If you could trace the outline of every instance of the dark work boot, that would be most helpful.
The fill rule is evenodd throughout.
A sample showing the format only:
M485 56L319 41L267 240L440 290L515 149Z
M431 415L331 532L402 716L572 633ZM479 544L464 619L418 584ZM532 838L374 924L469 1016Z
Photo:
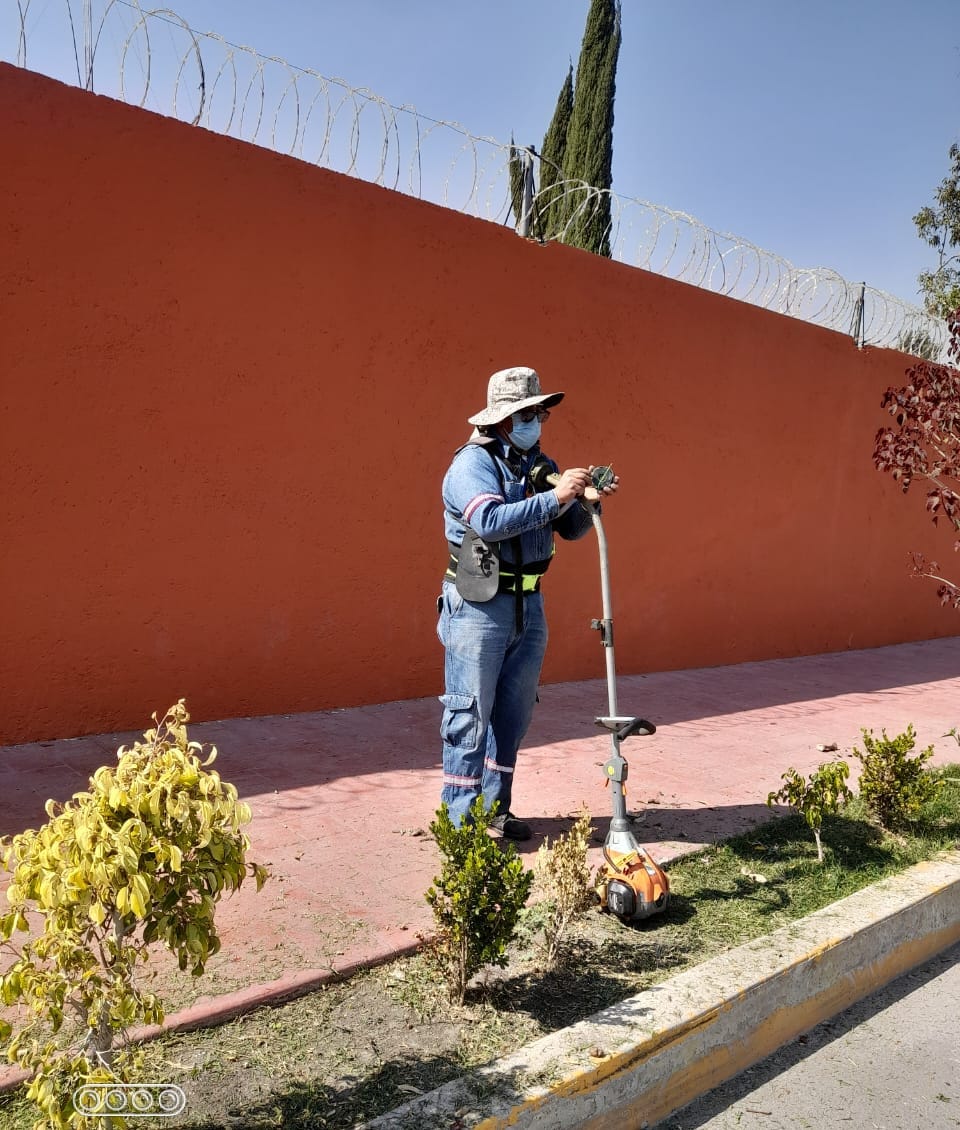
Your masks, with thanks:
M526 822L519 819L508 811L506 814L493 816L489 824L490 831L507 839L518 841L525 841L532 837L531 827Z

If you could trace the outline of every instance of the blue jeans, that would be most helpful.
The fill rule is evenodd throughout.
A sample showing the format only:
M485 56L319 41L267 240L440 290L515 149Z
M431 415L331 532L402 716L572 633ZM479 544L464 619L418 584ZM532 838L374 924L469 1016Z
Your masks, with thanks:
M502 593L481 604L462 599L452 581L443 583L438 634L445 649L445 692L442 701L443 782L441 801L446 803L453 823L458 826L477 796L482 794L486 810L496 801L501 816L510 810L516 754L531 720L548 636L541 593L523 596L523 628L517 631L515 595Z

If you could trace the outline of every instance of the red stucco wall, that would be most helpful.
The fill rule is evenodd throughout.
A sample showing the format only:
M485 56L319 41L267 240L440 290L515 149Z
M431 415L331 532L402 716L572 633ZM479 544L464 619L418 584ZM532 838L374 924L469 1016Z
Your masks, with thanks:
M623 489L607 508L619 669L625 673L871 646L956 632L957 622L907 570L907 551L940 545L918 498L904 498L869 460L882 390L902 376L906 359L890 351L857 351L848 338L571 249L526 243L507 230L0 65L0 375L2 379L2 622L0 742L139 727L182 694L196 719L317 709L440 693L442 652L435 636L435 600L445 557L438 486L452 450L469 435L464 417L483 406L487 374L509 364L529 364L568 398L547 424L544 447L564 465L614 461ZM598 553L592 540L560 548L546 588L552 635L544 681L603 676L602 650L588 620L600 613Z

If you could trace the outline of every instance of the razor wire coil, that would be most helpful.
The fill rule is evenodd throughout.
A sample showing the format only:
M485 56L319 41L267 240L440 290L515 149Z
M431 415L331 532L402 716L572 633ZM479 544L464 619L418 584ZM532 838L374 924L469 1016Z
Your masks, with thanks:
M98 23L92 20L92 0L85 0L82 66L73 0L64 0L68 18L57 24L48 9L31 23L32 0L16 0L0 20L0 56L29 67L31 40L40 35L57 78L184 121L464 213L503 224L511 221L510 159L521 150L490 137L474 135L459 123L431 118L406 105L397 106L367 89L231 42L214 32L198 32L170 8L146 9L136 0L104 0ZM899 348L921 340L932 357L944 357L947 341L946 324L914 305L874 287L851 283L828 267L802 268L740 236L713 230L686 213L577 182L558 180L531 196L530 205L534 217L565 197L566 226L550 235L562 243L596 208L609 207L608 237L612 259L856 337L857 343ZM111 43L114 67L102 83L97 61ZM532 147L525 148L535 164L542 160Z

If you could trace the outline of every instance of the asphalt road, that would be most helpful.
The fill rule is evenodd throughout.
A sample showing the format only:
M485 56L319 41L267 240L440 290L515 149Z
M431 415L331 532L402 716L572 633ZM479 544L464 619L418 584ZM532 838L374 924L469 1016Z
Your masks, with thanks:
M960 1122L960 946L956 946L813 1030L650 1130L919 1130L956 1130Z

